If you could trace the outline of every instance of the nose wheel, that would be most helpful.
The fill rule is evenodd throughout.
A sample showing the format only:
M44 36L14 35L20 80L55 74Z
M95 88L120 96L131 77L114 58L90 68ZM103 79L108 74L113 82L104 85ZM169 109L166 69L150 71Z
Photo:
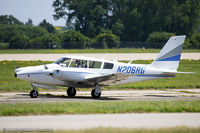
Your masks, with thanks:
M74 97L76 94L76 89L72 87L69 87L67 90L67 95L70 97Z
M37 90L33 89L34 90L30 91L30 97L33 98L37 98L38 97L38 93Z

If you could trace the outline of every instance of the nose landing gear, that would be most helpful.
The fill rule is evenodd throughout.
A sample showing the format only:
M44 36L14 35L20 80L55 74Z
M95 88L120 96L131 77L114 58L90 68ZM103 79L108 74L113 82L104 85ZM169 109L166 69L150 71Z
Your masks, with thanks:
M34 88L33 86L33 90L30 91L30 97L33 98L37 98L38 97L38 93L35 86Z

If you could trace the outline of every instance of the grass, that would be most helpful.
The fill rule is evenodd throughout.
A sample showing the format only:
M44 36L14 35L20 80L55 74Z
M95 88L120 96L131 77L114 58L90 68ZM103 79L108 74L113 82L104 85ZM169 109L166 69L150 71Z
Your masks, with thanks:
M54 132L57 133L65 133L63 132L68 133L72 133L70 132L77 133L199 133L200 129L200 128L196 128L182 127L165 128L153 129L137 128L133 129L123 128L113 128L98 127L100 128L95 128L82 130L78 130L64 131L59 130Z
M0 50L0 54L45 54L66 53L159 53L160 49L146 49L144 52L142 49L136 48L120 48L118 49L25 49L19 50L21 49L4 50ZM184 49L183 52L186 53L199 53L200 51L200 49Z
M28 115L59 114L87 114L106 113L133 113L138 112L136 113L145 112L159 112L163 113L168 112L200 112L200 100L188 100L190 101L182 100L176 100L178 101L172 100L174 101L113 101L107 102L103 101L75 102L71 102L49 103L1 103L0 106L0 116L11 116Z
M153 129L137 128L118 128L104 127L101 127L97 128L86 129L78 130L52 130L48 131L48 130L45 132L45 130L41 130L41 131L38 129L31 131L34 133L39 133L44 132L44 133L50 132L57 133L198 133L200 132L200 128L198 127L194 128L188 127L179 127L165 128ZM17 132L24 132L24 129L20 130L21 129L17 130L15 131ZM6 133L6 130L5 131Z
M160 79L135 83L128 84L103 88L101 88L105 90L108 89L147 89L152 88L150 89L170 88L200 88L200 60L181 60L179 68L179 71L194 72L196 72L196 74L177 74L177 77L173 78L164 79ZM16 66L20 67L27 66L34 66L42 64L47 64L52 62L46 61L1 61L0 64L0 71L1 69L0 76L0 92L15 91L30 91L31 87L30 83L22 80L16 79L14 76L14 70ZM139 60L138 61L134 61L135 64L140 63L148 64L152 62L151 60L147 61L143 61ZM65 88L60 88L63 89L67 89Z

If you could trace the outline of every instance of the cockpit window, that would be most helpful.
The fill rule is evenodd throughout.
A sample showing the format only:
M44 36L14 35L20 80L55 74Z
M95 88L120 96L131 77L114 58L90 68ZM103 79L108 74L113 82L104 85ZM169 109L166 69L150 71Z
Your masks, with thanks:
M89 68L101 68L101 64L103 63L96 61L89 61Z
M55 62L53 63L61 65L62 66L68 67L69 64L71 60L72 59L63 57L59 59Z
M70 65L70 67L83 68L87 68L87 60L85 60L73 59Z
M113 63L106 63L105 61L103 68L104 69L112 69L113 67Z

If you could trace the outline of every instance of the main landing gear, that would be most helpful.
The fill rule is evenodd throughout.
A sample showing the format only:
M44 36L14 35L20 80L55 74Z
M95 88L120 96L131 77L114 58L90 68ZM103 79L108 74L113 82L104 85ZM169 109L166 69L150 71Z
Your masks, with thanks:
M30 97L33 98L37 98L38 97L38 93L36 89L37 88L33 86L33 90L30 91Z
M94 88L91 92L91 96L96 99L99 98L100 98L101 94L101 90L99 85L97 85L99 84L95 85L95 90ZM70 97L74 97L76 94L76 89L72 87L69 87L67 90L67 95Z
M74 97L76 94L76 89L72 87L69 87L67 91L67 95L70 97Z

